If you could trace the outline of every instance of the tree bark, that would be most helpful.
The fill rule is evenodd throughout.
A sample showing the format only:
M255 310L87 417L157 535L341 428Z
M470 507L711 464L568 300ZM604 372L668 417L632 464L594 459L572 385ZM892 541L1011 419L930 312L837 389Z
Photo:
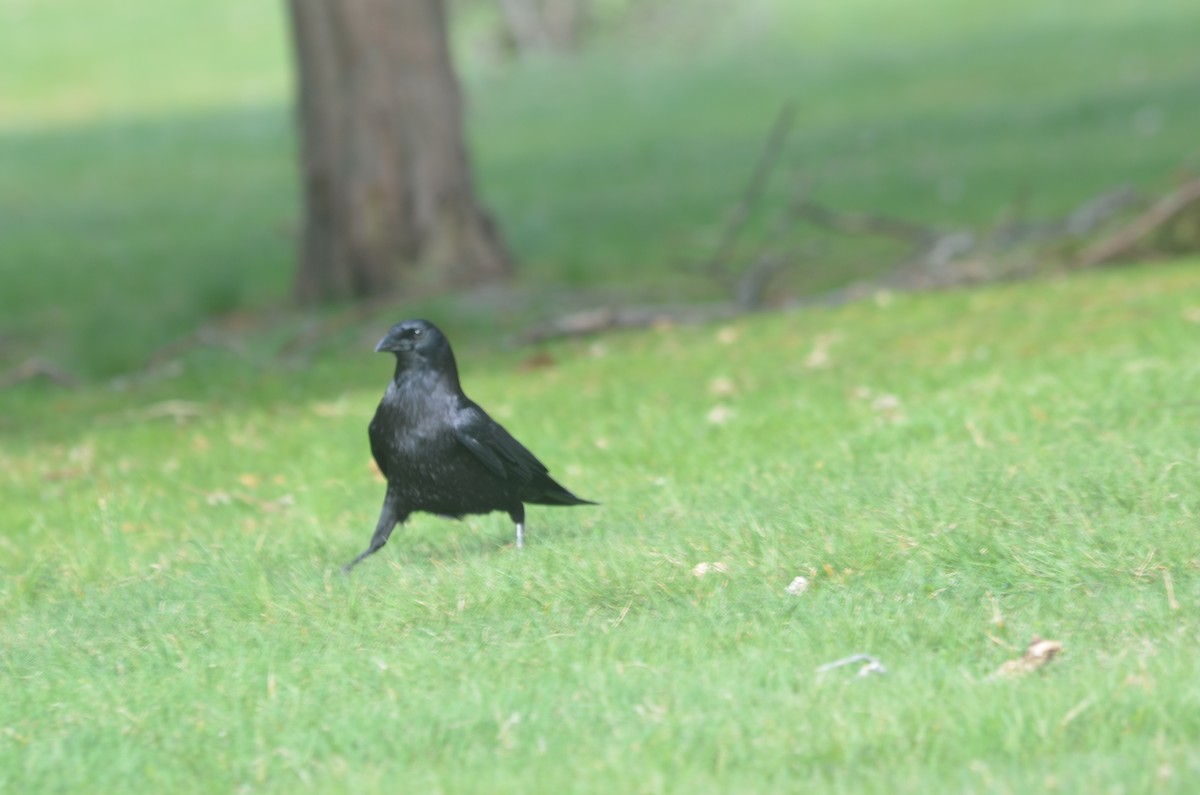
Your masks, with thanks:
M306 303L373 296L385 293L426 292L497 279L511 272L511 263L497 229L475 194L462 128L461 94L450 60L443 0L289 0L297 76L304 221L295 287L297 298Z

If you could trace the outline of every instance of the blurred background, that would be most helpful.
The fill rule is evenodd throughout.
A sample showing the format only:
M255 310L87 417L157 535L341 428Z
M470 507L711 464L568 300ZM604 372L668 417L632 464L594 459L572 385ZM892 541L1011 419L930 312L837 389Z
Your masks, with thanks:
M462 123L477 200L494 219L512 274L428 291L399 287L294 300L306 220L291 15L305 4L167 0L0 0L0 374L42 368L64 380L85 381L145 370L192 346L238 347L270 358L316 327L330 352L353 341L356 321L385 326L400 316L434 311L480 333L516 333L568 311L596 306L732 301L748 307L787 305L864 284L910 286L896 275L950 262L961 265L947 284L1033 275L1070 267L1088 245L1193 177L1200 163L1200 6L1187 0L839 0L745 0L457 0L445 6L445 34L463 97ZM1162 257L1195 247L1195 213L1135 254Z

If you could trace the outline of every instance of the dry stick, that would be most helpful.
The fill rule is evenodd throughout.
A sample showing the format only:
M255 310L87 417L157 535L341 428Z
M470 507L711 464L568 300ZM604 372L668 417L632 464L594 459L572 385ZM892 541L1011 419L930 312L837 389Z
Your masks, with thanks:
M1190 206L1200 200L1200 179L1193 179L1165 196L1136 218L1110 236L1084 249L1076 261L1076 267L1091 267L1105 263L1130 253L1135 246L1151 233L1173 220Z
M912 252L904 262L898 264L891 275L880 280L878 285L914 289L945 288L978 281L997 281L1004 277L1004 273L994 272L980 274L978 270L961 266L967 254L986 261L1023 244L1042 243L1085 236L1138 201L1137 194L1128 188L1122 187L1109 190L1089 199L1066 217L1045 223L1011 225L999 235L981 237L971 230L942 231L893 216L837 211L802 196L793 200L791 210L795 216L820 227L846 235L873 235L892 238L912 245Z
M1140 194L1129 186L1118 186L1089 198L1065 217L1043 222L1025 220L1024 195L1014 201L1012 216L994 227L985 237L990 250L1005 250L1021 244L1085 238L1113 218L1142 202Z
M759 158L740 199L729 212L715 250L703 267L714 278L725 283L732 281L727 261L735 243L762 197L771 172L793 125L796 109L794 103L788 102L781 107L769 134Z
M1168 607L1173 611L1178 610L1180 606L1176 596L1173 584L1173 579L1169 568L1162 568L1162 576L1167 598Z
M1097 195L1078 207L1060 224L1059 236L1073 236L1079 238L1089 235L1116 216L1141 203L1141 195L1129 186L1120 186Z

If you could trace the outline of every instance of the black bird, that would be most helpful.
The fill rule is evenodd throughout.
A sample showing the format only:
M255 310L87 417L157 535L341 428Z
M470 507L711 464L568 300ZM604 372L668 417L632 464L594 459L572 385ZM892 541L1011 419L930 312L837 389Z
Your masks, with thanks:
M455 359L448 341L438 328L426 320L408 320L393 326L375 347L375 351L395 354L396 371L370 424L369 436L372 453L388 484L378 523L368 548L343 568L346 572L385 545L395 525L404 522L413 511L422 511L452 518L505 510L516 525L516 545L524 546L524 503L555 505L597 504L576 496L550 477L547 468L505 429L462 392Z

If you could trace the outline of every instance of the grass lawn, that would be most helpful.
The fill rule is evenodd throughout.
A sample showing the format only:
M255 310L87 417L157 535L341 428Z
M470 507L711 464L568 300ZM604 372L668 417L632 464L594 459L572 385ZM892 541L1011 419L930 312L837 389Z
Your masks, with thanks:
M39 354L85 379L74 391L31 381L0 394L0 792L476 792L1191 793L1200 777L1200 491L1200 261L1190 260L938 295L881 295L843 307L505 350L493 338L555 308L564 288L655 299L710 297L714 288L679 267L708 253L781 102L796 101L800 115L768 194L781 202L799 180L829 204L948 225L987 222L1024 191L1033 215L1058 215L1117 182L1159 191L1198 160L1194 2L1110 0L752 2L654 14L643 31L613 31L579 58L490 65L460 36L479 180L522 264L516 284L500 296L437 300L342 330L302 357L280 356L284 341L314 318L286 308L297 203L285 33L279 4L113 0L0 0L0 372ZM384 488L369 459L365 427L392 369L369 349L389 323L420 311L440 322L455 343L466 389L595 507L530 509L524 552L502 513L456 522L417 515L349 578L338 570L369 540ZM873 273L885 260L817 238L793 288L818 290ZM228 332L232 347L198 347L146 375L152 352L209 322ZM1012 679L991 676L1037 635L1065 648L1043 671ZM887 673L856 678L857 665L818 674L818 666L858 652L879 657ZM768 234L770 210L748 229L746 247Z
M145 387L108 406L104 396L21 393L2 453L3 580L0 590L0 788L9 791L267 791L796 792L1187 792L1200 773L1199 540L1196 533L1200 438L1200 303L1192 263L965 293L883 298L829 311L749 319L719 328L669 329L549 347L554 366L522 371L520 355L461 350L465 386L598 508L531 509L529 547L518 554L503 514L458 523L419 515L348 579L337 569L367 542L383 487L368 465L364 426L391 368L371 354L298 372L249 375L231 391L204 372ZM987 678L1038 633L1066 647L1042 673L1011 681ZM860 651L878 656L889 672L860 680L852 668L816 675L818 665ZM784 592L796 575L812 583L799 597Z

